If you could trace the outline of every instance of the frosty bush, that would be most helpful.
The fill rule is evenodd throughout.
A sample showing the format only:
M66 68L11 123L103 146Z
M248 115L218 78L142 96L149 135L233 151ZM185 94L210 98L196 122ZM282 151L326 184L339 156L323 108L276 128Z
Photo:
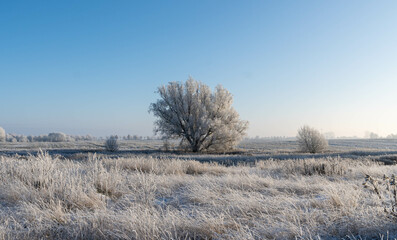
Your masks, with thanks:
M119 136L112 136L108 138L105 143L105 147L107 151L114 152L119 150L118 137Z
M6 140L6 135L5 131L1 126L0 129L0 142L5 142Z
M298 139L299 149L303 152L316 153L325 151L328 147L328 143L326 139L324 137L319 131L308 126L304 126L298 130L297 141Z
M48 136L48 141L51 142L66 142L67 140L67 135L63 133L49 133Z
M150 105L150 110L158 119L155 123L155 132L169 138L178 138L182 140L181 143L187 145L191 151L196 152L207 150L218 151L231 150L242 139L248 126L248 122L240 120L238 114L232 106L232 94L220 85L218 85L213 93L207 85L190 78L185 83L177 82L171 82L166 86L162 86L158 88L160 99Z

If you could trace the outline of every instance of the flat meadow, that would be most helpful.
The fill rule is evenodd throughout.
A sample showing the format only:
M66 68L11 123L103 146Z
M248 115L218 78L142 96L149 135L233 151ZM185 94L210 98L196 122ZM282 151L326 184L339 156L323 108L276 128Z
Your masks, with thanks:
M0 152L0 239L393 239L397 237L397 220L394 207L395 202L393 190L396 185L386 177L393 179L393 174L397 175L397 141L392 139L360 140L330 140L330 151L319 154L299 154L295 140L244 140L235 152L212 154L197 154L178 152L171 147L165 151L162 142L157 140L121 141L119 152L105 152L102 142L30 143L1 143ZM367 178L367 186L362 185Z

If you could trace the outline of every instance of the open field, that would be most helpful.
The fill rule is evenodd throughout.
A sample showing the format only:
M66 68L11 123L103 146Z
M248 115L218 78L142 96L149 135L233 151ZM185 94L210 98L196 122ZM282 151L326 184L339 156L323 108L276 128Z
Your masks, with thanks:
M297 153L295 143L291 141L245 141L240 146L240 152L225 155L170 153L160 151L161 141L135 141L123 142L119 153L106 153L99 142L3 144L0 153L0 239L297 239L371 239L375 238L392 239L397 237L397 220L392 214L384 212L385 203L389 206L394 200L388 195L381 200L373 190L362 186L366 174L378 179L397 173L397 165L383 165L382 159L392 159L397 152L397 142L393 140L335 140L330 142L331 149L329 153L313 155ZM40 148L46 151L37 153Z
M214 161L226 165L235 165L239 163L255 163L256 161L272 159L295 159L333 157L353 158L353 159L365 157L390 163L394 163L394 159L397 159L397 139L337 139L335 140L329 140L329 151L322 154L308 154L299 152L296 141L290 140L245 140L240 143L237 151L231 153L219 154L199 154L187 153L176 151L164 151L163 141L159 140L140 140L120 141L120 150L115 153L105 151L104 142L99 141L63 142L56 143L48 142L18 143L2 143L0 149L0 155L6 156L34 154L41 150L48 152L51 155L57 155L68 159L77 160L85 160L89 154L95 153L99 156L114 158L125 157L146 156L175 158L187 160L196 160L202 162L210 162ZM175 142L171 144L176 150L178 143Z

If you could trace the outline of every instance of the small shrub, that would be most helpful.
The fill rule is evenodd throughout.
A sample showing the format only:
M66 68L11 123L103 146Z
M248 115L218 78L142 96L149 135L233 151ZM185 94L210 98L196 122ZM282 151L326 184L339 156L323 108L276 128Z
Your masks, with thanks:
M163 144L162 149L167 152L172 151L173 151L175 147L174 148L174 144L168 139L166 138L164 139L163 140Z
M302 128L298 130L298 133L297 138L300 151L304 152L313 153L317 153L326 151L328 148L328 143L324 136L317 130L308 126L303 126Z
M114 152L119 150L118 137L119 136L112 136L108 138L105 143L105 147L107 151Z

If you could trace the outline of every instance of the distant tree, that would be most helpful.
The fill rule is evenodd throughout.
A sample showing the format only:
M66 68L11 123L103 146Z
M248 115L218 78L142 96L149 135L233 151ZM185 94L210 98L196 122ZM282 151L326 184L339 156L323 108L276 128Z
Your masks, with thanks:
M111 136L107 139L105 143L105 147L107 151L114 152L119 150L118 137L116 134L115 136Z
M389 134L387 137L387 138L392 139L397 139L397 134Z
M10 142L14 143L18 142L16 138L12 135L8 135L7 141Z
M5 142L6 140L6 135L5 131L1 126L0 129L0 142Z
M333 132L327 132L323 134L326 139L335 139L336 137L335 138L335 133Z
M379 138L379 135L373 132L371 132L369 136L370 139L375 139Z
M95 137L92 136L88 134L84 137L84 141L91 141L95 140Z
M324 136L317 130L308 126L304 126L298 130L297 140L298 140L299 149L303 152L316 153L323 152L328 149L328 143Z
M158 119L155 123L155 132L160 134L164 137L182 139L181 144L186 144L191 151L196 152L207 150L218 151L233 149L245 134L249 122L240 120L238 114L232 106L232 94L220 85L218 85L213 93L207 85L190 78L184 83L178 82L171 82L166 86L162 86L158 88L160 99L150 105L150 110Z
M22 135L16 135L14 136L18 143L19 142L28 142L28 140L26 136Z
M67 135L63 133L49 133L48 136L48 141L51 142L66 142L67 140Z
M374 132L366 131L364 135L364 138L375 139L379 138L379 135L378 134Z

